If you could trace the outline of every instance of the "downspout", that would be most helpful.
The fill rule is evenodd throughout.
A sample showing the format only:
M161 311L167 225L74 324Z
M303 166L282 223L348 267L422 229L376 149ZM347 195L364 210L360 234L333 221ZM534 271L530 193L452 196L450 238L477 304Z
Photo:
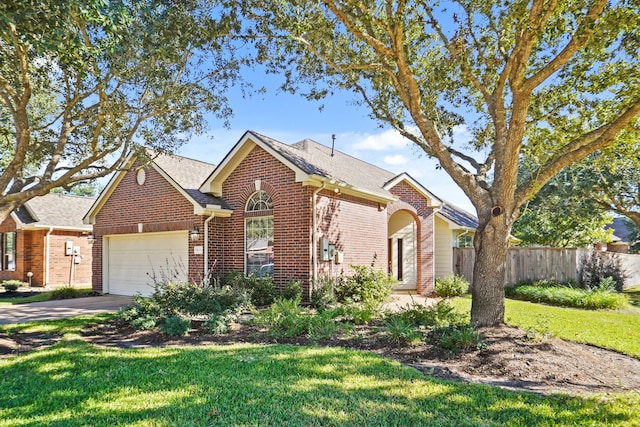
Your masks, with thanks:
M325 188L326 182L322 181L322 186L314 190L312 197L312 261L313 259L312 267L312 271L313 287L317 283L318 275L317 245L317 211L317 194Z
M53 227L49 227L49 229L45 236L45 274L43 286L47 286L49 284L50 268L50 235L53 231Z
M204 263L203 261L204 267L204 276L205 280L208 276L209 270L209 250L208 252L209 242L208 224L215 216L215 212L212 212L210 216L204 221Z

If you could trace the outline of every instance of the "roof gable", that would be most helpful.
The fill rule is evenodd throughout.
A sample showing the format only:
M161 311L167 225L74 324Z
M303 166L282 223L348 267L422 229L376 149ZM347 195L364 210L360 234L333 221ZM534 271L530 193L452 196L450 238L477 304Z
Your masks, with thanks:
M391 179L384 183L383 188L390 190L401 182L405 182L408 184L429 202L429 206L433 206L437 207L441 206L444 202L439 198L429 191L417 181L413 178L407 173L402 173L395 176Z
M194 214L199 215L203 214L209 209L213 208L225 211L228 207L222 199L200 192L197 188L215 168L215 165L205 162L176 155L162 154L149 152L150 157L148 165L139 167L151 167L157 172L194 206ZM137 159L135 156L131 156L127 162L127 166L115 174L108 183L84 218L84 223L93 223L100 210L120 183L126 174L132 171Z
M14 211L14 218L21 229L38 229L49 228L66 230L89 231L92 227L83 223L83 217L97 199L93 197L84 197L51 193L46 195L34 198L28 201L23 207L19 208Z
M217 196L222 196L222 184L233 171L256 146L262 148L296 173L296 182L317 187L321 187L379 202L390 202L397 199L388 189L384 188L384 183L393 178L395 174L336 150L332 151L329 147L307 139L294 144L288 145L252 131L248 131L244 135L202 185L199 190Z

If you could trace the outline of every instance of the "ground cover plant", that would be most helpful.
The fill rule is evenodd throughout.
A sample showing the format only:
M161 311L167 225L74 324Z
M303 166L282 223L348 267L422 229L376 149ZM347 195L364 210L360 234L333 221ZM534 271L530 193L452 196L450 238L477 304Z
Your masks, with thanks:
M634 286L624 290L624 293L629 297L629 301L632 305L636 306L640 306L640 285L638 286Z
M580 308L596 310L601 309L616 309L625 307L629 303L628 296L622 293L617 292L615 288L616 284L614 279L610 277L600 279L600 285L587 289L578 288L544 280L531 282L531 284L518 284L513 287L508 287L504 290L509 297L535 302L540 302L559 306Z

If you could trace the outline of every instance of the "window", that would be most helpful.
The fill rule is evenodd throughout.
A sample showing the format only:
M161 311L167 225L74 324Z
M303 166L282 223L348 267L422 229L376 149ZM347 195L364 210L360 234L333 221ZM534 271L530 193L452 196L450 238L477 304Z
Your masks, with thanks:
M273 204L271 197L265 191L258 191L251 196L247 202L245 212L253 216L245 218L245 273L247 276L254 274L260 277L273 277L274 255L274 219L272 214Z
M457 247L464 248L468 248L473 247L473 234L464 233L457 236Z
M15 260L16 260L16 232L10 232L8 233L0 233L0 250L2 257L1 265L0 266L2 270L15 270L16 268Z

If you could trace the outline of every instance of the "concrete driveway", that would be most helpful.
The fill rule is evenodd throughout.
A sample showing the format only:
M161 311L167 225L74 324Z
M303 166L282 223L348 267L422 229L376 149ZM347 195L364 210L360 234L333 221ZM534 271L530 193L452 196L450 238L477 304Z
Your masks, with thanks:
M131 297L124 296L102 295L104 296L77 298L71 299L12 305L8 304L0 304L0 324L5 324L20 323L41 320L47 320L77 316L86 315L90 315L105 312L116 311L121 307L131 303Z

